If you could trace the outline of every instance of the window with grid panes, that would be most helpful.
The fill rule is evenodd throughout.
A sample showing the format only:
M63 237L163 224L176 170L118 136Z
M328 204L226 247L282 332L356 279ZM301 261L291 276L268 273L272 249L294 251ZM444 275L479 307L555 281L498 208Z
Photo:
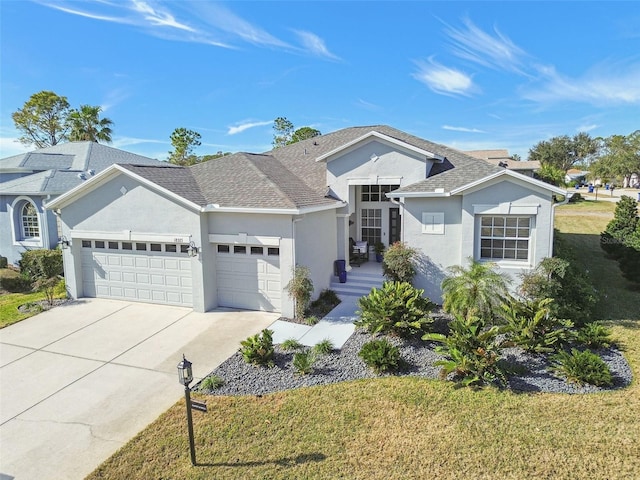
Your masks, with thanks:
M26 202L23 207L21 213L22 228L23 238L27 239L30 238L37 238L40 236L39 232L39 228L37 212L36 208L31 202Z
M480 245L480 258L490 260L503 260L526 261L529 259L529 249L531 230L531 217L525 216L481 216Z
M371 246L381 241L382 223L382 209L361 209L361 240L367 242Z
M400 186L398 185L361 185L361 201L370 202L374 202L389 201L391 200L384 195L396 189Z

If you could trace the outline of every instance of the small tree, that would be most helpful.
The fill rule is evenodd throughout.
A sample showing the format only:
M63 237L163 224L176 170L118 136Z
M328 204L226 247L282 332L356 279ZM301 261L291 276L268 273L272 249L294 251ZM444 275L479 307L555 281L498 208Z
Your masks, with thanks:
M383 273L390 281L397 282L404 282L411 283L417 272L415 265L418 257L418 251L402 242L395 242L385 251L383 259Z
M304 319L306 309L310 301L314 289L312 281L310 277L310 271L308 267L296 265L292 272L292 277L284 289L288 292L290 298L294 299L295 303L295 315L297 319L302 320Z
M192 165L198 162L197 156L193 154L194 148L201 145L200 139L201 135L195 131L180 127L175 129L170 138L174 150L169 152L169 162L174 164L183 166Z
M19 140L25 145L33 145L38 148L42 148L55 145L66 140L69 127L68 117L71 111L67 98L59 96L52 91L42 91L32 95L22 108L11 114L16 128L22 135Z
M444 301L443 306L444 310L462 318L479 317L485 322L492 323L495 315L499 312L500 306L508 296L508 280L505 274L496 272L492 263L481 263L469 257L469 268L457 265L449 268L450 275L442 281L442 288Z
M23 253L20 262L21 274L32 282L32 289L44 292L50 306L53 304L55 293L55 288L60 281L60 277L63 273L62 251L58 250L31 250Z

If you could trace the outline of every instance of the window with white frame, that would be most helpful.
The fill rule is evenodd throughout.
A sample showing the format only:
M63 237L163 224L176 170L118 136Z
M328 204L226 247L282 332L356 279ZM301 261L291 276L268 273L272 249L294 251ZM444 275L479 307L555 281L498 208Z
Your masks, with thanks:
M397 189L400 185L361 185L361 201L366 202L380 202L391 201L385 194Z
M34 239L40 237L40 230L37 211L36 207L31 202L25 202L22 207L21 212L21 219L22 235L23 239Z
M480 258L488 260L501 260L528 261L532 226L532 217L528 216L513 216L507 215L497 216L493 215L491 216L481 216L480 221Z
M381 241L382 225L382 209L361 209L361 240L367 242L371 246Z

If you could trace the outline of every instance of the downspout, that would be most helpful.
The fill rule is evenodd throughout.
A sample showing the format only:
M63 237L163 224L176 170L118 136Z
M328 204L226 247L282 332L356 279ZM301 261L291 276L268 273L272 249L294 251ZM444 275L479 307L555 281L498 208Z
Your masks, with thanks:
M552 204L551 213L551 224L549 240L549 250L550 256L553 256L553 247L554 233L555 225L554 227L555 217L555 210L557 206L566 205L571 199L575 192L571 192L567 191L564 199L562 202L554 203Z

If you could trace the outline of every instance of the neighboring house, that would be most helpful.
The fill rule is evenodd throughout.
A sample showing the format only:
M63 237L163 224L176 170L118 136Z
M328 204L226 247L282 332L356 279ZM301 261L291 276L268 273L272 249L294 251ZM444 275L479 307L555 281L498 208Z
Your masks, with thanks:
M21 253L27 250L56 248L59 240L57 220L52 211L46 211L42 204L74 188L115 163L132 163L142 165L160 165L162 162L92 142L85 141L65 143L6 158L0 160L0 226L0 255L8 258L9 264L17 264L21 257Z
M422 264L414 283L436 302L441 302L440 284L449 266L467 263L467 257L494 262L515 279L553 253L553 194L566 194L564 190L474 158L446 146L439 145L386 126L351 127L260 154L238 153L187 168L115 165L46 205L60 215L63 233L71 242L64 252L66 283L72 297L103 297L188 306L199 312L221 306L278 312L291 317L295 308L285 289L296 263L309 267L317 296L333 280L333 265L336 258L349 264L350 240L389 244L401 240L419 250Z
M540 161L521 161L515 160L509 156L508 150L504 149L500 149L498 150L474 150L464 152L473 157L482 159L494 165L503 167L517 172L530 177L534 177L534 173L540 169Z
M584 183L589 172L577 169L568 169L565 175L565 183L576 182L580 183ZM597 181L598 184L602 182Z

